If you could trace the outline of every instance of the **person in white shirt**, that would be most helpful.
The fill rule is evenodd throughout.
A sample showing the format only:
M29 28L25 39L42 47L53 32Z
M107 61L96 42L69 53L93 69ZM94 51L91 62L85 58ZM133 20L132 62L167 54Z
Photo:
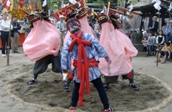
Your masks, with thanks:
M145 36L148 40L149 34L149 30L148 29L142 32L143 38L145 38Z
M67 32L66 22L64 20L64 16L62 15L58 16L60 17L60 22L59 20L56 24L56 27L60 30L61 34L61 40L63 44L63 40Z
M158 37L158 33L156 32L154 32L153 41L153 47L152 52L153 54L151 55L155 56L157 52L156 53L157 45L156 41Z
M6 57L6 51L5 53L6 45L8 45L8 43L10 47L11 49L11 45L9 43L11 43L9 41L10 37L9 39L9 33L12 28L13 30L13 27L10 22L7 18L7 14L5 13L3 14L2 15L2 20L0 22L1 33L2 47L2 57Z

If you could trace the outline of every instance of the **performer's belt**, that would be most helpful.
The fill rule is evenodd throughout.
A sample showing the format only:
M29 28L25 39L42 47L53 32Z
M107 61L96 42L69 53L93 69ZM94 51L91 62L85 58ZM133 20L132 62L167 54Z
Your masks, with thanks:
M99 62L96 61L95 58L91 58L93 59L88 60L88 67L98 67ZM74 60L73 66L77 68L78 66L78 60ZM82 65L84 64L83 62ZM84 69L83 67L82 69Z

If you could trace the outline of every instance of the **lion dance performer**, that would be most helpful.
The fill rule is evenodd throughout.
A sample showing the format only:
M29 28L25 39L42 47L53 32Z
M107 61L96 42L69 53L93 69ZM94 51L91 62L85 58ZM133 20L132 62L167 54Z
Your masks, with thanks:
M92 35L97 39L98 39L95 32L93 30L88 23L87 16L87 12L88 12L87 8L78 7L78 10L77 11L73 9L72 11L71 9L71 13L70 11L68 15L67 14L67 19L70 18L76 17L79 21L81 25L81 31L83 31ZM73 79L71 73L70 76L67 78L65 86L65 91L68 92L69 92L69 87L70 83ZM64 45L66 42L70 37L70 33L69 30L64 40Z
M70 110L76 110L76 107L79 99L79 105L81 106L83 105L84 89L86 86L86 93L90 95L90 82L92 82L96 88L99 94L99 95L104 107L104 112L110 112L114 109L109 108L109 106L108 99L101 80L101 75L98 66L99 62L99 58L105 58L105 60L110 64L110 60L108 55L104 49L99 43L97 39L91 35L82 31L81 30L81 25L78 19L74 18L67 20L67 27L70 32L70 37L65 44L62 51L61 63L61 67L63 72L67 72L71 68L71 64L69 64L72 58L74 60L73 64L75 68L74 68L73 72L74 78L74 84L75 84L72 95L72 100Z
M36 61L33 70L34 77L32 80L28 81L28 85L32 84L37 82L38 74L45 72L49 64L52 63L52 70L55 72L61 72L60 60L60 56L59 52L61 41L60 37L60 33L55 26L55 25L50 22L47 15L48 15L47 5L45 6L44 6L42 11L40 12L36 12L31 14L27 14L27 18L32 25L33 27L31 30L31 31L23 44L24 53L26 54L31 61Z
M108 20L108 16L104 14L100 14L98 17L98 21L102 28L101 30L100 39L100 43L105 49L112 60L112 61L111 65L108 65L108 63L102 59L100 59L100 63L99 65L101 73L104 74L106 82L105 90L107 90L109 88L109 84L118 80L118 76L122 76L125 79L129 79L129 86L135 90L138 91L139 89L134 83L134 72L130 61L131 57L136 56L138 52L129 39L120 29L119 31L119 25L118 18L116 15L112 14L112 16L110 13L110 19L111 21Z

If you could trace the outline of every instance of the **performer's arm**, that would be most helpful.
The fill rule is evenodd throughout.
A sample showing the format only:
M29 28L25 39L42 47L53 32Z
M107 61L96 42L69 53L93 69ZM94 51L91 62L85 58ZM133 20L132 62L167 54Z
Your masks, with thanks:
M70 62L71 58L70 60L71 56L70 58L70 52L68 50L69 45L70 41L68 40L64 46L61 54L61 68L63 72L68 71L66 70L70 70L71 67L69 66L71 65Z

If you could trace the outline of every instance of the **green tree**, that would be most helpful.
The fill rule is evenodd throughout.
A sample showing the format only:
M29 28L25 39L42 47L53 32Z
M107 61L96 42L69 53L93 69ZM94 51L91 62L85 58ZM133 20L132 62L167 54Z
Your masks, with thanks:
M138 2L138 0L86 0L86 2L91 3L99 3L101 5L105 3L111 2L112 3L119 3L124 4L124 2L127 3L130 1L133 3L131 4L134 4ZM48 5L51 10L57 10L61 8L61 4L62 0L46 0L48 1ZM63 0L65 4L69 3L69 0Z
M105 3L109 2L114 3L122 3L126 2L126 3L130 1L134 4L138 2L138 0L86 0L87 2L92 3L98 2L99 3Z
M51 11L52 10L57 10L61 8L61 1L63 0L46 0L48 1L48 5Z
M130 2L131 1L133 3L131 4L136 4L138 1L139 0L118 0L119 3Z
M97 3L95 2L100 3L105 3L109 2L113 3L117 3L118 0L86 0L86 2L91 3Z

